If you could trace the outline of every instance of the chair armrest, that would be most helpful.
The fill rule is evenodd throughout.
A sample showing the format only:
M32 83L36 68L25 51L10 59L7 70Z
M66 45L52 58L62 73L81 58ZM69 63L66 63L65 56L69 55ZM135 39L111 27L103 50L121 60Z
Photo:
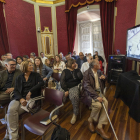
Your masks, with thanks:
M29 106L32 102L37 101L45 98L43 96L39 96L37 97L33 98L30 100L31 101L27 103L27 108L31 114L32 113L34 114L38 111L38 107L37 109L33 109L29 107Z
M57 125L58 126L52 119L52 116L56 110L57 110L64 106L63 102L62 105L61 105L57 107L53 110L51 112L49 116L49 118L53 124Z

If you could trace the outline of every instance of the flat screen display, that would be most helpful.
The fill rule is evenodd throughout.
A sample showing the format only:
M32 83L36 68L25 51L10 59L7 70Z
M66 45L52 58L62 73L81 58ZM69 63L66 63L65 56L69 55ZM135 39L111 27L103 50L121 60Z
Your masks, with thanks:
M137 26L136 26L127 30L127 57L131 58L132 59L136 59L140 60L140 25L139 25Z

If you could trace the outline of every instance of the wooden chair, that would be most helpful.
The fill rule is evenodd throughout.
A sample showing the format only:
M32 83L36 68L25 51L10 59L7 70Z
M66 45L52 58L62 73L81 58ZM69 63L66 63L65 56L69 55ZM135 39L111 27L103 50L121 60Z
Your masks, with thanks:
M23 122L23 135L22 140L25 140L25 131L24 127L29 131L32 133L36 134L37 135L42 136L42 140L44 140L44 136L45 132L49 129L52 124L52 121L50 124L46 125L41 124L40 121L49 116L50 121L51 120L53 113L57 110L63 106L62 97L63 99L63 92L58 91L53 89L50 89L46 88L45 91L45 101L48 102L55 104L57 107L51 112L49 112L45 110L41 109L40 111L29 117Z

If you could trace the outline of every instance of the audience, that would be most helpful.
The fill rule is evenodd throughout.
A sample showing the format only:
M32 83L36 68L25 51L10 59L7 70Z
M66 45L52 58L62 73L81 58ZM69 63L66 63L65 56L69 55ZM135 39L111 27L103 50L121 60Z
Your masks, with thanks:
M52 68L51 63L49 58L45 60L45 65L51 68Z
M88 126L91 133L97 132L101 137L105 139L109 139L111 137L105 133L103 129L103 125L107 125L108 123L108 121L107 116L103 107L101 103L104 102L104 104L106 108L107 111L108 109L108 102L104 96L105 95L101 94L100 91L101 90L103 94L104 86L104 83L106 78L103 74L99 69L99 61L95 60L93 60L90 64L90 68L84 73L83 84L82 83L83 91L83 97L85 102L90 106L91 106L92 110L90 115L88 119L89 124ZM97 127L95 126L96 122L98 124ZM100 94L102 95L102 97L101 98Z
M16 69L20 69L21 64L23 60L23 58L21 56L17 56L16 59L16 64L17 62Z
M34 72L36 72L40 74L43 79L44 83L45 81L46 83L47 79L48 81L53 72L53 70L44 64L42 62L40 57L36 57L35 59L34 66Z
M96 54L97 55L99 59L100 62L101 60L103 64L104 60L101 56L98 55L98 51L95 51L95 55L93 55L93 59L95 59Z
M5 60L5 65L7 69L7 70L0 71L0 104L5 104L9 102L11 97L11 93L13 92L15 84L15 80L21 73L21 71L17 69L16 68L16 61L13 59L9 59Z
M80 70L81 69L75 69L76 67L76 63L74 59L69 59L67 63L67 69L63 70L61 77L60 84L61 84L61 88L60 91L64 92L64 95L63 102L65 102L67 97L69 96L70 101L71 100L73 107L73 116L71 120L71 124L74 124L76 121L79 110L79 96L80 92L79 94L78 84L80 84L82 79L83 79L83 76Z
M76 55L76 51L73 51L73 53L72 57L76 60L80 57Z
M4 70L5 69L0 61L0 71Z
M82 69L81 68L82 64L85 62L87 62L86 58L84 58L84 55L81 51L79 54L79 57L76 62L78 64L78 68Z
M23 61L25 61L29 59L28 55L24 55L23 57Z
M2 55L1 57L1 61L0 61L3 67L5 67L5 63L3 62L7 59L6 55Z
M84 75L84 73L88 68L89 70L89 64L93 61L93 57L90 55L89 55L85 58L87 58L87 62L83 63L81 69L81 71Z
M102 65L102 61L100 60L99 59L98 55L95 55L95 59L99 61L100 66L100 70L104 73L103 66Z
M53 66L54 72L58 73L56 72L62 72L65 68L66 67L64 62L62 61L61 60L59 55L56 55L54 59L54 63Z
M45 84L44 83L39 73L33 72L33 65L32 63L28 61L24 61L22 66L21 69L23 73L19 76L17 77L15 87L13 94L14 94L13 99L10 103L8 109L7 113L5 119L6 117L7 126L7 130L5 135L5 139L18 140L19 136L18 135L18 123L19 115L25 112L26 111L22 109L21 106L26 106L27 102L26 100L28 100L31 98L33 98L40 95L41 91L41 87Z
M12 59L12 54L11 53L7 53L6 55L6 59Z
M36 59L36 54L33 52L31 53L30 54L30 59L33 64L34 62L35 57Z
M64 61L65 63L66 59L65 57L64 57L62 52L59 53L59 54L61 61Z
M45 60L49 58L45 57L43 52L40 52L41 59L43 64L45 64Z
M69 54L68 53L65 57L66 59L65 63L67 64L67 61L71 58Z

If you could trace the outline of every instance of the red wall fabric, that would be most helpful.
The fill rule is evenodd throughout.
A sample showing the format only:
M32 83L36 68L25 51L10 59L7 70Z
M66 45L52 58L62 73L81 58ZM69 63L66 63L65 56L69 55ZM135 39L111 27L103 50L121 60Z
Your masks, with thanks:
M58 52L63 52L64 56L65 55L68 53L68 46L67 31L66 18L65 9L65 5L60 6L56 7L56 11L57 25L57 30L58 44Z
M119 49L121 53L122 54L126 54L126 41L127 29L132 27L135 26L136 13L137 1L137 0L130 1L128 0L120 0L116 2L117 12L116 22L115 31L115 41L114 52L117 49ZM132 62L133 61L129 60L128 59L127 64L126 70L128 71L132 70Z
M42 7L40 6L39 8L40 12L40 16L41 30L45 31L44 30L44 26L50 27L49 28L50 32L52 29L52 22L51 11L51 7Z
M22 55L20 56L27 54L28 56L31 52L35 52L37 54L38 54L37 43L36 33L35 20L34 9L34 5L28 3L21 0L7 0L5 5L6 21L7 21L8 35L10 47L10 52L13 54L14 58L18 55Z
M116 22L115 33L115 46L114 48L115 50L118 49L120 50L121 54L125 54L126 52L126 41L127 29L131 27L135 26L136 12L137 0L130 1L128 0L119 0L116 2L117 12Z

